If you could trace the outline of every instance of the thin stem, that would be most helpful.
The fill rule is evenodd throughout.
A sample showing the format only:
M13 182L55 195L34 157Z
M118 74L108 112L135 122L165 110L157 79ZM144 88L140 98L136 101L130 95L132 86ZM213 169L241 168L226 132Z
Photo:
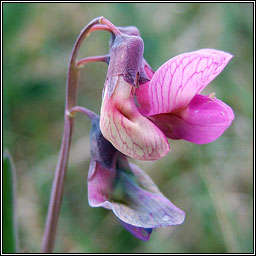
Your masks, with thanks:
M79 68L83 67L86 63L93 62L103 62L108 63L109 61L110 56L108 55L102 55L104 56L99 56L87 57L82 59L78 61L77 62L76 64L78 68Z
M71 140L74 120L65 115L64 129L61 147L59 158L56 169L55 174L54 180L52 185L52 189L51 196L49 204L46 224L45 229L42 246L42 253L50 253L53 251L56 235L58 220L62 199L64 183L66 172L66 170L68 159Z
M56 235L59 213L62 200L64 183L66 172L71 142L73 128L74 122L72 116L68 115L70 109L76 105L77 91L79 75L79 68L76 63L77 54L84 39L88 36L91 31L93 26L100 23L102 17L98 17L91 21L81 32L76 41L71 55L69 67L68 72L67 87L66 92L66 100L64 120L64 128L61 147L58 163L56 168L54 180L53 182L51 196L49 204L47 217L44 235L41 249L42 253L50 253L53 251Z
M102 17L100 20L100 24L101 24L105 25L109 27L111 32L116 36L119 35L121 35L121 33L117 27L108 20L106 18Z
M76 95L78 83L79 75L79 68L76 63L78 52L84 39L89 36L89 35L93 30L93 26L99 24L101 19L105 19L102 17L98 17L91 21L80 33L75 43L71 56L69 69L68 74L68 82L66 94L66 110L70 109L71 108L76 105Z
M98 117L98 115L92 111L84 107L80 106L76 106L72 108L71 107L69 115L74 116L74 114L78 112L82 113L86 115L92 120Z
M92 32L98 30L104 30L109 32L113 31L107 26L102 24L103 25L99 24L101 25L96 25L92 27L90 32Z

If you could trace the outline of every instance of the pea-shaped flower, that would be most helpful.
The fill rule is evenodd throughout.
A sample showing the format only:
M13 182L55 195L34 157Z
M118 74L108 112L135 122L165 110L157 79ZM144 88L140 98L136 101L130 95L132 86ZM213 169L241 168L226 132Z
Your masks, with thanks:
M123 226L135 236L142 240L148 240L153 229L159 227L164 226L177 225L182 223L185 218L185 213L172 204L159 190L149 176L136 165L128 162L126 157L114 148L111 143L104 138L99 127L99 117L95 114L87 110L92 122L92 128L90 133L91 149L91 161L88 176L88 200L91 207L103 207L112 211L116 215Z
M113 144L122 153L133 158L144 160L156 160L167 154L170 149L167 138L176 139L183 139L195 143L202 144L214 141L229 127L234 117L232 109L221 101L215 98L214 94L204 96L199 94L224 68L232 57L230 53L211 49L204 49L179 55L167 61L154 73L143 57L143 41L136 31L129 35L119 32L112 37L110 47L110 59L107 77L104 88L100 119L100 126L103 136Z

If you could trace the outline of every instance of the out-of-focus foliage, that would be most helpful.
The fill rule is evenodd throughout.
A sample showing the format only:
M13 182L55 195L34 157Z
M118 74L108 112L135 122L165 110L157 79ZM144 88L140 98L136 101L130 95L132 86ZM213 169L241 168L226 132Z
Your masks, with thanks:
M214 48L232 53L234 57L225 69L203 93L216 92L216 97L230 105L234 110L236 117L231 127L215 142L205 145L197 145L182 141L170 141L172 152L158 162L148 162L136 161L152 178L162 191L173 203L186 212L186 220L181 226L159 229L153 232L150 241L146 243L136 239L122 227L111 212L100 208L92 208L88 207L86 180L89 163L89 138L90 122L82 115L77 114L69 165L64 192L63 204L61 210L55 252L130 253L199 253L252 252L253 248L253 72L253 3L161 3L157 4L145 3L52 3L3 3L3 88L4 146L8 147L15 160L17 169L17 209L21 252L38 252L40 248L53 176L62 137L66 76L69 58L74 42L80 31L92 18L103 15L118 26L136 25L139 29L145 44L145 58L155 70L168 59L180 53L203 48ZM99 113L101 94L107 68L104 63L93 63L87 65L81 72L78 103ZM108 50L109 33L96 31L84 43L80 52L81 57L105 54Z
M3 158L3 171L2 175L3 179L3 206L4 204L3 211L3 253L16 253L18 245L17 237L17 233L16 212L15 213L16 205L16 178L13 161L9 153L5 151Z

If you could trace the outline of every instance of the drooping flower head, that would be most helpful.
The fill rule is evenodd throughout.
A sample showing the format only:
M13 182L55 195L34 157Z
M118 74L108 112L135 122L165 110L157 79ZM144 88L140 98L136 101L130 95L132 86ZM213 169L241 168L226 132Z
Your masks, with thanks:
M168 153L170 149L167 138L176 139L182 139L199 144L209 143L217 139L230 125L234 118L234 114L231 108L220 100L216 99L214 94L206 95L200 95L201 91L223 70L232 57L229 53L212 49L203 49L179 55L167 61L155 73L150 67L143 57L143 42L137 30L120 28L117 33L113 33L110 44L110 61L104 89L101 113L100 126L103 136L124 154L137 159L146 160L153 160L161 158Z
M104 137L108 140L120 151L126 155L134 158L152 160L160 158L169 153L169 144L163 132L147 118L142 115L138 110L135 104L133 95L137 85L139 84L140 73L143 56L143 41L140 36L128 35L118 31L115 36L110 52L110 59L107 76L104 87L103 98L100 117L100 128Z
M113 147L111 143L104 138L99 127L99 116L90 111L89 115L92 123L92 128L90 133L91 149L91 161L88 174L88 200L91 207L103 207L112 211L116 215L123 226L136 237L147 242L153 229L163 226L178 225L184 221L185 217L185 213L174 205L163 195L149 176L136 165L128 162L126 156Z

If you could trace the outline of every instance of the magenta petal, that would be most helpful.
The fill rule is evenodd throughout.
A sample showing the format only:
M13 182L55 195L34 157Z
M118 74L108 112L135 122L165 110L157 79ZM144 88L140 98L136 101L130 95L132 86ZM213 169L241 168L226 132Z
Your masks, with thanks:
M164 132L166 136L172 139L182 139L198 144L204 144L209 143L215 140L223 134L226 129L230 126L232 121L234 118L234 114L231 108L223 102L215 98L213 99L208 96L196 95L191 101L186 109L177 115L169 114L163 114L152 116L150 119Z
M151 234L153 229L151 228L143 228L134 226L126 223L120 220L119 220L122 225L130 232L136 237L144 241L148 241L149 237L150 239L150 234Z
M88 177L88 199L90 207L98 207L100 206L108 209L112 209L111 201L110 203L109 199L111 198L111 194L113 194L115 182L116 176L115 178L116 170L110 170L105 168L96 161L92 161L89 168ZM152 228L146 228L138 227L128 224L120 219L119 218L120 223L130 232L135 236L140 239L144 241L148 240L152 231Z
M150 111L150 99L148 95L148 90L149 82L145 82L147 83L140 84L139 87L140 88L136 88L134 98L135 96L135 101L137 108L141 114L147 116L147 115Z
M150 66L149 65L144 58L143 58L141 66L143 67L144 71L150 80L153 76L154 74L154 72Z
M161 193L151 179L141 170L137 166L133 165L127 166L132 170L124 170L121 166L117 171L104 168L97 162L91 162L88 180L88 197L90 206L95 207L99 207L101 206L112 210L119 219L124 222L135 227L146 228L154 228L162 226L179 225L185 220L185 213L174 205L165 197Z
M193 97L204 89L216 76L220 74L232 57L232 55L225 52L212 49L204 49L196 51L182 54L167 61L156 71L147 87L148 92L143 92L143 95L147 96L150 103L150 108L147 114L149 116L158 114L175 112L187 106Z
M91 207L98 207L100 206L109 209L111 209L111 205L108 201L112 192L113 192L116 173L114 170L110 170L104 167L96 161L92 161L90 164L88 175L88 202Z

